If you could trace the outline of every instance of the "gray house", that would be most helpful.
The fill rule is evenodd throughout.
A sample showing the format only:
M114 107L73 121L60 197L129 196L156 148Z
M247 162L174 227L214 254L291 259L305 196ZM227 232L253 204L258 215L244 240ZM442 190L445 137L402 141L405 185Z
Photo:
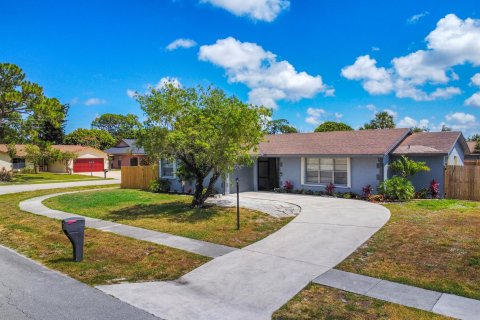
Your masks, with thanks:
M465 157L470 151L467 143L461 132L425 132L421 133L414 133L405 138L402 142L391 154L393 160L399 156L404 155L415 161L425 161L431 171L418 173L412 178L412 182L416 189L420 189L428 186L430 182L434 179L440 184L440 194L444 194L444 171L445 165L456 165L463 166Z
M292 184L294 189L302 189L322 192L328 184L333 183L337 192L350 192L361 193L363 187L370 185L375 190L380 183L393 175L389 170L389 163L402 155L406 155L415 160L425 161L432 171L419 174L413 178L412 182L418 190L428 186L434 178L440 183L443 192L444 166L448 164L463 165L465 155L470 153L467 143L460 132L411 133L410 129L388 129L384 130L370 130L312 133L283 134L266 136L265 141L259 144L257 152L253 153L254 163L252 167L242 167L237 169L224 180L217 182L216 189L222 193L236 192L234 181L238 175L240 182L239 191L270 191L288 182ZM160 165L160 177L172 179L172 187L177 190L181 190L180 182L174 180L175 164L162 161ZM185 192L191 186L184 186Z

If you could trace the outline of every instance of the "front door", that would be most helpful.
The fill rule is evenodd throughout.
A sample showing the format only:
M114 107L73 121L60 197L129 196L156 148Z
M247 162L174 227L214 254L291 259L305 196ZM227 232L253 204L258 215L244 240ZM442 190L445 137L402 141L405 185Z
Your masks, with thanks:
M269 191L273 190L274 188L278 187L278 158L259 158L257 162L258 166L258 190Z

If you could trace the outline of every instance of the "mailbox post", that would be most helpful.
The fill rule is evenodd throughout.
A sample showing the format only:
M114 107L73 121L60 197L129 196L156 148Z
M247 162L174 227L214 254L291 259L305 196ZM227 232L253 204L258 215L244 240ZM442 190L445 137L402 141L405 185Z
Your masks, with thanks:
M73 250L73 261L78 262L83 261L84 234L85 224L85 219L81 217L73 217L66 219L62 220L62 229L63 231L69 239L72 244Z
M240 217L239 200L239 179L237 175L236 180L236 186L237 204L237 230L240 230Z
M91 170L91 175L93 178L93 166L94 162L95 161L91 160L89 162L90 172Z

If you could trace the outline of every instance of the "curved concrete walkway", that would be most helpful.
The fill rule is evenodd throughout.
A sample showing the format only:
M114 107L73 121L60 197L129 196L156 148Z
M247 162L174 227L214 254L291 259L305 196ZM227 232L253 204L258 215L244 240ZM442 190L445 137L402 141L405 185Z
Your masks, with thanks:
M175 281L163 282L134 283L103 286L97 288L122 300L162 318L171 319L270 319L272 313L284 304L312 280L338 264L355 250L388 221L390 214L385 207L362 201L285 194L242 192L242 198L289 202L301 207L301 212L293 221L275 233L254 244L212 260Z
M19 208L23 211L56 219L65 219L73 217L80 217L84 218L86 227L97 229L101 231L108 232L140 240L167 246L214 258L218 257L238 249L218 244L208 242L174 235L157 231L117 223L113 222L79 215L72 213L51 209L43 204L44 200L66 194L86 192L90 192L95 190L82 190L80 191L75 191L50 194L25 200L19 203ZM110 190L114 188L106 188L100 190Z

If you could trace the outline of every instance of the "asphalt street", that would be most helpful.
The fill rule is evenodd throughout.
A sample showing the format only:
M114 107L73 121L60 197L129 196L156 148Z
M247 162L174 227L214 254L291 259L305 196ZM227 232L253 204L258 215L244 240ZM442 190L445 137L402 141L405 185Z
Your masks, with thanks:
M157 318L145 312L89 286L55 271L49 269L7 248L0 246L0 319L17 320L29 319L48 320L67 319L90 320L95 319L110 320L152 320Z

